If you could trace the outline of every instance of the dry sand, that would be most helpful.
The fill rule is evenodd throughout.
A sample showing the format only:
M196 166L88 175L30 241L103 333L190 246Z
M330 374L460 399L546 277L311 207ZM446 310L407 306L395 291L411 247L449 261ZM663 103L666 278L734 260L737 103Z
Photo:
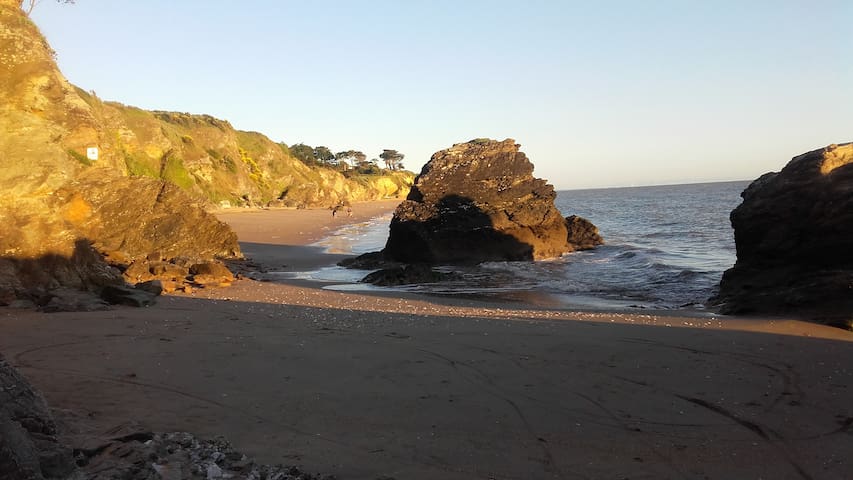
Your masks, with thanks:
M99 430L133 418L158 431L186 430L202 436L226 435L239 449L267 463L287 462L344 479L748 478L853 479L853 333L792 320L757 320L543 310L519 304L491 304L470 300L335 292L296 282L282 284L242 280L231 287L162 298L156 306L145 309L121 308L106 312L45 314L0 308L0 350L41 390L54 407L74 411L80 425ZM335 258L306 245L341 224L394 208L392 203L356 205L356 216L332 218L328 210L278 210L220 215L237 230L248 256L262 268L297 270L333 262Z

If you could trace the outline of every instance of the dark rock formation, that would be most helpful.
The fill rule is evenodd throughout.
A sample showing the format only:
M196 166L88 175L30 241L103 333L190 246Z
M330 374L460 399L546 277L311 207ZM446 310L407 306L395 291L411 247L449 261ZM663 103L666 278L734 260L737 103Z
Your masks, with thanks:
M83 478L95 480L214 479L257 479L334 480L333 476L320 476L305 472L294 466L259 464L232 448L229 442L221 437L211 440L198 439L190 433L176 432L160 434L149 431L135 423L126 423L99 434L73 438L73 446L78 454L79 470Z
M42 397L0 354L0 480L106 480L111 479L138 480L198 478L269 478L315 480L335 478L330 476L323 477L305 472L294 466L259 464L233 449L225 439L201 440L186 432L160 434L149 431L135 423L127 423L99 433L90 432L84 421L76 418L68 412L63 412L66 417L59 422L66 427L61 432Z
M153 293L146 288L138 288L121 285L110 285L103 288L100 295L103 299L111 304L118 305L124 305L136 307L145 307L153 305L157 295Z
M742 193L743 201L731 214L737 251L737 264L723 275L718 296L712 300L725 313L793 314L824 323L850 328L853 317L853 199L853 144L831 146L795 157L779 173L768 173L756 180Z
M545 180L533 178L533 166L512 138L502 141L479 139L435 153L417 178L407 199L397 209L391 222L389 238L383 252L386 259L405 263L466 264L493 261L535 260L556 257L576 249L570 242L566 221L554 205L555 191ZM581 241L585 248L595 241Z
M123 283L120 273L109 266L84 237L71 241L56 237L62 233L51 229L27 232L32 239L41 241L51 250L40 254L25 249L26 246L15 242L14 233L19 232L24 233L24 227L19 229L13 224L7 224L13 234L0 237L0 249L5 247L6 252L17 247L21 253L0 255L0 305L7 305L17 300L25 300L38 305L46 305L56 298L66 297L66 300L57 300L62 305L78 304L80 308L69 309L88 310L94 309L84 307L92 301L83 297L70 299L67 290L98 292L106 285L119 285Z
M458 276L451 273L439 272L435 270L429 264L411 264L394 267L385 268L371 273L364 277L360 282L367 283L379 286L394 286L433 283L450 280L458 278Z
M399 262L395 262L387 259L382 251L377 252L370 252L354 257L344 259L337 263L338 265L346 268L365 270L373 270L398 267L404 265Z
M0 355L0 478L11 480L31 480L59 478L67 478L76 468L71 449L64 446L57 440L57 428L44 400L17 371L13 368Z
M604 244L604 240L600 235L598 228L587 219L574 215L566 217L567 234L567 240L574 250L580 251L583 250L589 250Z

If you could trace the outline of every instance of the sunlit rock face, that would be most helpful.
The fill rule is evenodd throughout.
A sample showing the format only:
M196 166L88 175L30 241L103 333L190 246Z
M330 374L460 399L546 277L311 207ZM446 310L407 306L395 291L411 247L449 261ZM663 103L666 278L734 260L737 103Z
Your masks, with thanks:
M533 177L533 166L512 138L501 141L478 139L435 153L424 167L406 200L395 211L384 253L387 259L407 263L456 264L511 260L536 260L556 257L576 249L576 245L569 243L567 222L553 203L556 195L553 187L544 180Z
M67 299L69 290L97 293L106 286L123 284L122 272L104 261L105 254L130 259L145 257L152 251L162 252L170 258L190 258L196 261L240 254L233 231L204 211L195 200L177 187L155 179L124 176L123 161L103 148L95 161L87 156L90 147L109 144L103 125L103 120L59 72L50 48L36 27L19 8L19 2L2 2L0 6L0 133L0 221L3 233L0 237L0 306L26 299L40 305L47 304L61 292ZM98 304L79 299L64 303L71 308L93 308Z
M830 146L794 157L779 173L768 173L757 179L742 193L743 201L731 214L737 250L737 264L723 275L718 298L714 299L725 313L797 314L822 323L834 324L849 328L853 317L853 143Z

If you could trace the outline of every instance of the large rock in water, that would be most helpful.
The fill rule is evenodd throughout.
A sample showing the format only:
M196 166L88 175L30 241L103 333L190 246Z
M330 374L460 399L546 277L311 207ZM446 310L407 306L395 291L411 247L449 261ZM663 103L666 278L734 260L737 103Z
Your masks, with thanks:
M18 1L0 0L0 171L0 229L0 306L24 299L44 304L70 292L81 290L98 293L107 285L120 285L125 282L119 271L109 265L103 257L111 256L119 267L138 258L146 258L155 252L164 258L198 263L218 257L240 256L235 234L226 226L204 211L200 203L174 185L155 179L123 176L121 167L124 161L106 151L94 162L79 153L104 143L108 135L100 117L58 70L50 48L36 27L22 12ZM73 310L78 303L72 294L71 302L61 302Z
M512 138L502 141L478 139L437 152L424 167L407 198L395 211L384 253L386 259L406 263L459 264L497 261L536 260L557 257L580 247L589 248L602 242L594 226L589 231L595 238L587 237L576 244L570 243L566 220L554 205L555 191L544 179L533 178L533 166Z
M756 180L742 193L743 201L731 214L737 251L737 264L723 275L718 296L711 301L720 305L722 313L793 314L815 321L850 328L853 317L853 144L833 145L795 157L779 173L767 173Z

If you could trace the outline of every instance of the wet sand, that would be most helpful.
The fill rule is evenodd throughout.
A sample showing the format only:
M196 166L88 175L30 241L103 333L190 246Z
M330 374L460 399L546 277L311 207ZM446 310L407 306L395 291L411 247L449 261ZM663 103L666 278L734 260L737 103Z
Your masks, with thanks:
M229 287L164 298L148 309L121 308L105 312L46 314L0 308L0 351L41 390L53 407L73 412L78 428L103 429L131 419L158 431L185 430L204 436L225 435L240 449L264 462L295 464L342 479L751 478L852 478L853 464L853 333L792 320L678 317L624 312L602 313L542 309L515 303L486 303L477 300L327 291L303 282L276 283L242 280ZM297 270L335 262L336 258L304 245L326 235L333 226L358 219L332 219L329 210L271 210L220 215L238 231L248 257L262 268ZM356 205L355 214L388 211L395 204Z

